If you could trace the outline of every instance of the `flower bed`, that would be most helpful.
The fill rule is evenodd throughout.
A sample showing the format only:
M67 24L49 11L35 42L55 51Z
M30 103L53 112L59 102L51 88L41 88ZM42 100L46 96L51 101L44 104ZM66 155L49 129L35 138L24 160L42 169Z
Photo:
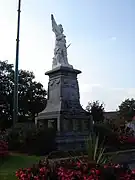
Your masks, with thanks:
M127 166L110 164L102 166L97 165L93 162L89 162L85 159L79 160L72 160L70 159L68 160L50 164L48 160L44 162L39 162L39 164L35 165L34 164L32 168L23 169L19 169L16 173L16 177L20 180L47 180L45 179L54 180L102 180L109 180L113 179L122 180L134 180L135 178L135 171L133 170L131 171Z
M125 143L131 143L135 144L135 137L121 136L119 138L120 142Z
M7 156L9 152L8 151L8 143L6 141L2 140L0 140L0 158L6 157Z

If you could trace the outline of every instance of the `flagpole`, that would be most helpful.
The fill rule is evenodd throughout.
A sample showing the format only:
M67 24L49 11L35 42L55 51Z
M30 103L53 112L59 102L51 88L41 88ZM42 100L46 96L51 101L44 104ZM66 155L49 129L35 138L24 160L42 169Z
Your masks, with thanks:
M13 126L15 126L15 125L18 120L18 71L19 55L19 43L20 39L19 41L20 31L20 21L21 5L21 0L19 0L18 3L18 11L17 9L18 13L17 28L17 32L16 47L16 56L15 65L14 80L14 90L13 105Z

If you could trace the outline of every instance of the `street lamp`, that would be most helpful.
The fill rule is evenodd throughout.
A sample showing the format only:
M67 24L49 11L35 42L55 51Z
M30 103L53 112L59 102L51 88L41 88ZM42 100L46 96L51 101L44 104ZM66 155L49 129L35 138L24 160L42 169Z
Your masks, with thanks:
M16 56L15 65L14 80L14 90L13 105L13 126L15 126L15 125L18 120L18 70L19 54L19 43L20 27L20 20L21 4L21 0L19 0L18 3L18 11L17 9L18 13L17 28L17 32L16 47Z

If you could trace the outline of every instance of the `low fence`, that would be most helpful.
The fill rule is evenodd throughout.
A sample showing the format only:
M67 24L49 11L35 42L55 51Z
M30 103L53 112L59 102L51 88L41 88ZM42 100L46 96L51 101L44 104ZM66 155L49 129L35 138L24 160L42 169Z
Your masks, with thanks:
M135 162L135 149L131 149L129 150L124 150L113 152L109 152L104 154L107 156L113 157L112 158L112 162L117 163L129 163L127 164L134 162Z
M104 153L104 155L111 158L113 163L122 163L133 164L131 163L135 162L135 149L130 149L132 150L125 150L114 152ZM48 157L50 161L56 162L54 161L68 160L70 157L70 159L75 158L79 158L83 157L87 158L88 157L87 155L81 156L72 156L68 155L70 156L67 155L67 157L61 157L63 158L56 157L58 158L51 157L51 153L49 157ZM55 153L57 153L56 151Z

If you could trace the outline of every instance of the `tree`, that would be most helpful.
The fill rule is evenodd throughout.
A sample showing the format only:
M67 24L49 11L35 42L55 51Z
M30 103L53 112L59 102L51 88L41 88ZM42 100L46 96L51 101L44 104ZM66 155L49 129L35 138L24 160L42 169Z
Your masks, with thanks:
M44 91L43 85L40 83L35 81L35 77L33 73L28 71L20 70L19 73L19 90L18 94L19 98L19 112L22 117L27 115L29 117L33 120L35 120L35 116L45 108L46 104L46 96L47 94L45 89Z
M8 120L8 123L11 124L11 120L12 116L11 111L12 113L11 109L12 107L11 102L13 102L12 96L13 84L13 76L14 72L13 70L13 66L12 64L8 64L8 61L0 61L0 119L1 123L0 124L5 124L6 120Z
M118 110L120 114L120 116L124 118L124 120L129 121L131 121L133 117L134 115L135 117L135 99L131 98L133 99L125 99L120 105Z
M104 104L103 103L99 103L99 101L94 101L96 102L88 102L88 105L86 107L86 111L90 112L93 118L93 121L96 122L103 122L104 118Z
M35 77L33 72L31 72L23 70L19 70L19 74L18 91L18 99L19 103L18 108L19 120L23 118L23 121L26 117L26 119L30 118L30 119L34 120L36 115L44 109L46 105L46 95L47 95L46 91L41 83L35 81ZM14 81L14 75L13 64L9 64L8 61L0 61L0 126L3 126L3 124L7 126L8 122L11 126L12 123L13 109L13 101Z

